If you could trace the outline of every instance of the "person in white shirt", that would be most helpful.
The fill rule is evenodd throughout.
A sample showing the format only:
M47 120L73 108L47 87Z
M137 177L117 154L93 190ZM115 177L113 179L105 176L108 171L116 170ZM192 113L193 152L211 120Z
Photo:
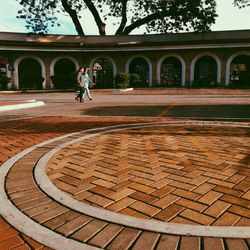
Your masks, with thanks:
M90 68L84 68L82 75L83 76L84 86L84 92L82 98L84 101L85 95L87 92L88 99L91 100L92 100L92 99L89 89L89 85L90 83L93 87L95 85L91 79L90 78L88 73L89 69Z

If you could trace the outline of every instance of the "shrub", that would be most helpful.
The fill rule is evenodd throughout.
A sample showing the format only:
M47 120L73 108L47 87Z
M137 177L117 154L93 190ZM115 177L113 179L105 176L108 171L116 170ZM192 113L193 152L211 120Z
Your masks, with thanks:
M123 89L128 88L129 85L130 75L126 73L121 72L119 73L115 76L115 86L118 88Z
M138 87L139 86L140 78L138 74L133 74L135 73L131 74L130 73L130 78L129 85L132 87Z

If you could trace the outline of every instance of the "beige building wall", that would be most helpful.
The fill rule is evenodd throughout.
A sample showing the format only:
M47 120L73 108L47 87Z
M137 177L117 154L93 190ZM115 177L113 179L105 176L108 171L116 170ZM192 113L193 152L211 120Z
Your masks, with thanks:
M8 71L8 74L11 78L11 88L19 88L18 70L19 64L24 58L32 58L40 64L44 81L42 85L43 89L49 89L53 88L51 77L53 73L55 63L60 59L65 58L71 61L75 66L76 71L80 66L84 66L92 68L96 60L101 58L105 58L111 62L113 69L113 77L120 72L129 72L129 66L133 59L140 57L144 59L149 65L149 76L148 83L149 87L158 86L160 82L161 64L167 57L175 57L181 62L182 68L181 74L182 78L181 87L192 85L194 78L194 74L196 62L204 56L210 56L216 63L218 72L216 77L219 84L224 85L228 85L230 80L230 64L237 55L245 55L250 57L250 31L236 31L234 32L215 32L204 35L200 34L191 34L136 36L126 36L122 37L110 36L101 39L98 37L84 37L79 40L79 37L73 36L66 36L59 40L51 34L48 38L44 37L34 36L29 37L24 34L3 34L0 39L0 53L11 58L15 69L14 71Z

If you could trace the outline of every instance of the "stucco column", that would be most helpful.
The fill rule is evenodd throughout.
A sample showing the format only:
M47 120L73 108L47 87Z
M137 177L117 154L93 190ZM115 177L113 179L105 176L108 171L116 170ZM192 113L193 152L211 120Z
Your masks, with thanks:
M193 85L192 84L191 82L190 84L190 72L191 60L190 60L186 58L184 58L186 66L185 79L185 87Z
M225 85L226 83L226 59L223 58L221 61L221 82L218 84Z
M50 77L51 77L50 72L50 61L47 59L44 60L45 72L45 89L49 89L52 88L52 83Z
M152 58L151 60L152 64L152 83L151 87L155 87L159 86L160 82L159 83L160 76L157 76L157 62L156 58Z

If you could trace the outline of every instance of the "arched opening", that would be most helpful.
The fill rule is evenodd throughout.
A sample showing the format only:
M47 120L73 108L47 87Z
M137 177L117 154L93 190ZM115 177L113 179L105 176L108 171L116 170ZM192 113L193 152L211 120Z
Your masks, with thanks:
M133 77L132 75L132 77L137 80L133 82L132 87L148 87L149 85L149 67L148 63L145 59L141 58L136 58L132 60L129 66L129 73L133 75L136 75L136 77Z
M250 56L244 55L240 55L242 56L238 56L235 58L233 60L230 67L230 84L240 86L238 85L249 87L250 85Z
M54 88L59 89L74 89L76 86L77 81L76 78L76 70L75 65L71 60L66 58L62 58L57 61L54 66L54 74L51 78Z
M42 84L44 80L44 79L42 76L42 72L40 63L35 59L31 58L25 58L19 63L18 68L19 90L20 89L42 89Z
M196 63L195 66L194 81L194 85L201 86L212 86L217 84L217 64L214 58L213 58L209 56L204 56L200 58L199 58Z
M112 63L109 59L103 58L99 58L94 62L92 70L93 78L94 83L95 83L97 88L113 88L113 67Z
M172 87L181 86L182 84L182 65L178 58L172 56L167 58L162 62L161 66L160 79L160 85L166 87Z

